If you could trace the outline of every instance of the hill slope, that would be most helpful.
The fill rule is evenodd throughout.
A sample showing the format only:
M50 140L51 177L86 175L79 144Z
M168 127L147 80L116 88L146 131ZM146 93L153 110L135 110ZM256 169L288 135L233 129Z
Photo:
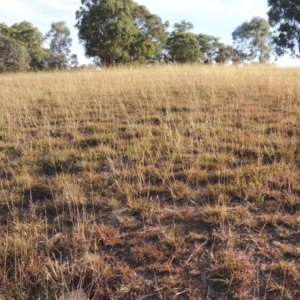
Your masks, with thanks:
M45 74L7 75L0 78L0 299L56 299L65 292L83 288L90 299L300 299L299 255L300 251L300 140L300 100L299 69L282 69L270 67L218 67L182 66L173 68L125 69Z

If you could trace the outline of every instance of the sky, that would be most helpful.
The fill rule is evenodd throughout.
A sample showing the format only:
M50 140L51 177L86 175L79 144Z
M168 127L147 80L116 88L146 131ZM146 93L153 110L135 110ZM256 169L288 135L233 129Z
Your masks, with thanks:
M158 0L135 0L138 4L146 6L152 13L161 17L163 22L168 20L171 26L175 23L184 20L191 22L194 26L192 32L197 34L202 33L219 37L221 42L230 45L232 44L231 34L236 27L256 16L267 18L267 10L268 12L267 0L246 0L242 1L238 0L170 0L166 1ZM81 4L81 0L9 0L2 4L0 12L0 23L5 23L9 26L24 21L30 22L44 34L50 30L51 22L65 21L72 33L71 37L73 41L72 53L77 54L80 63L89 63L85 57L83 46L79 43L77 35L77 30L74 26L76 23L75 14ZM299 61L289 59L287 56L279 60L279 65L300 65Z

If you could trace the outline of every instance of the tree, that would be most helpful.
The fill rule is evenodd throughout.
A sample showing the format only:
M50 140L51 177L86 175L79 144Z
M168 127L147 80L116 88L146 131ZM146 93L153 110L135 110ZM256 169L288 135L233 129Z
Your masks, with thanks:
M179 33L186 33L191 29L193 29L193 25L192 23L185 20L183 20L179 23L175 23L174 26L175 31Z
M10 37L4 35L0 35L0 73L8 72L27 71L30 67L30 56L28 52L25 47L21 46L18 42Z
M78 60L78 56L76 54L72 54L69 59L69 66L70 64L71 68L76 68L74 69L78 68L79 64Z
M273 42L275 46L276 53L281 56L289 52L292 57L300 58L300 0L268 0L268 6L271 8L268 12L269 21L272 27L276 27L275 28L278 34L273 36Z
M199 43L200 47L200 51L205 55L205 59L206 59L209 61L215 61L216 59L217 54L219 50L219 48L221 44L219 41L219 38L201 33L197 35L197 39Z
M132 15L134 8L134 3L130 0L81 0L82 5L76 13L77 24L76 25L79 31L78 35L80 40L84 44L86 57L92 57L99 58L103 64L110 66L125 60L129 61L130 59L129 49L135 37L138 33L138 29L134 24L132 20Z
M163 24L161 18L158 16L150 13L148 9L144 6L134 3L134 9L132 14L132 18L133 22L138 29L138 33L135 38L129 50L132 61L146 61L152 59L156 59L162 54L162 50L167 41L167 36L166 29L169 25L168 21Z
M200 51L205 55L205 59L210 62L220 63L222 64L226 63L230 61L236 61L236 53L233 47L224 44L219 41L220 39L217 37L212 36L201 33L197 35L197 37L200 47Z
M170 35L167 41L166 49L168 50L168 55L170 60L182 63L190 63L198 61L202 54L199 49L199 43L195 34L188 32L186 32L194 27L190 22L183 21L180 23L175 23L174 30Z
M56 68L61 69L66 67L68 63L68 60L70 52L70 48L72 44L72 40L70 37L70 32L69 28L65 24L65 22L56 22L51 24L51 30L46 34L45 38L50 41L50 55L48 63L50 68Z
M221 64L225 64L229 62L234 62L234 64L237 60L237 54L235 50L232 46L226 45L222 43L220 43L215 56L215 62Z
M20 23L16 23L10 27L4 23L0 24L0 33L6 36L8 36L18 41L21 46L25 47L29 54L31 59L30 66L33 70L43 69L44 65L45 55L45 50L41 47L44 41L42 33L35 27L30 23L26 21Z
M131 0L82 0L82 5L76 13L77 24L76 25L79 31L78 35L85 48L85 53L87 57L93 57L95 62L110 66L121 63L144 60L159 54L163 45L166 40L166 35L164 29L164 25L159 17L150 13L146 7L138 5Z
M250 22L245 22L239 26L233 31L232 36L236 49L241 52L241 56L242 60L252 61L257 60L262 63L269 61L271 56L271 35L270 26L267 20L263 18L258 17L254 17Z

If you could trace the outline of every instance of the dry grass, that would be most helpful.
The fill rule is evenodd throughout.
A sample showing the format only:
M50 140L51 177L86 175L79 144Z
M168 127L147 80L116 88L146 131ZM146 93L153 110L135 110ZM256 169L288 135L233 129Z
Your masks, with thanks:
M180 66L171 68L166 67L119 69L42 74L6 75L0 78L0 299L57 299L65 292L82 288L90 299L253 299L300 299L300 215L300 70L269 67L222 67Z

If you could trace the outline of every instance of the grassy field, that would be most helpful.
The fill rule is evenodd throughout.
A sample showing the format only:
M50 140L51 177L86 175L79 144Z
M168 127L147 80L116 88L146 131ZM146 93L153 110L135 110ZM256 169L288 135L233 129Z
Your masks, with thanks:
M63 293L82 288L89 299L139 300L146 299L194 300L215 299L271 300L300 299L300 70L257 66L240 68L236 67L178 66L170 68L164 67L80 71L43 74L0 75L0 300L33 299L57 300Z

